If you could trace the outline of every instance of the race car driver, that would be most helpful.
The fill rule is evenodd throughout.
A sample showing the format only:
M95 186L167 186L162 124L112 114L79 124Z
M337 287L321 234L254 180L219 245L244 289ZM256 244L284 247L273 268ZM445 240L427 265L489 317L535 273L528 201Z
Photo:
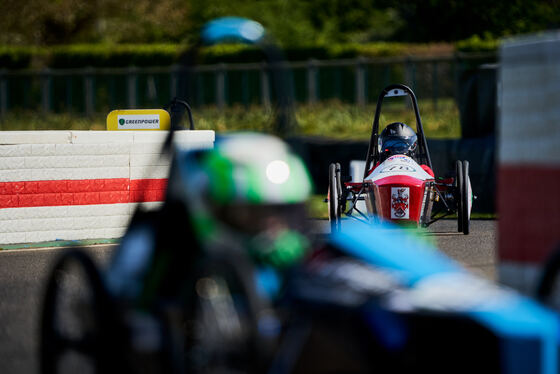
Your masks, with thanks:
M418 145L417 136L413 129L404 123L400 122L393 122L386 127L382 132L379 141L380 163L384 161L391 156L398 154L400 154L415 158L416 152ZM422 164L421 167L429 174L433 177L434 173L429 166ZM378 163L374 168L378 166Z
M305 203L311 192L311 183L306 169L299 157L290 151L287 145L276 137L254 133L245 133L225 136L217 139L214 150L186 153L178 169L180 177L174 179L180 182L181 186L170 185L169 192L182 194L189 203L194 227L201 242L214 242L221 236L234 236L242 240L255 260L264 262L277 267L285 267L302 256L308 244L304 236L299 233L306 226Z
M170 315L184 316L176 319L173 332L181 331L195 323L196 308L201 308L201 319L196 320L197 326L215 318L219 321L201 329L190 329L184 341L157 345L153 349L162 357L171 357L163 352L166 347L184 344L184 349L175 347L178 352L189 352L184 362L191 372L205 372L238 363L243 372L253 371L247 365L262 365L275 343L279 322L270 306L280 294L283 273L301 261L311 248L311 242L306 232L307 219L305 204L312 188L308 173L302 161L278 138L258 133L245 133L218 137L212 150L176 151L170 173L165 202L161 208L151 213L138 214L129 228L106 274L108 289L127 313L131 340L140 339L150 326L164 326L160 320L162 307L173 310ZM233 305L241 301L251 317L248 321L237 315ZM209 359L214 355L240 358L234 362ZM164 361L154 365L165 368L178 360ZM156 331L151 333L161 341L167 335Z
M131 300L143 299L146 304L158 296L173 294L181 283L189 265L197 261L197 256L219 251L247 251L256 262L281 269L297 262L304 256L310 244L305 231L307 223L305 209L305 203L311 192L311 182L305 166L299 157L290 151L287 145L276 137L254 133L243 133L217 138L213 149L177 152L171 168L165 202L162 208L153 214L151 231L141 223L139 231L131 227L123 239L120 249L108 272L109 284L119 297ZM141 243L154 242L146 246L146 255L140 256L135 231L141 232ZM155 268L160 258L165 258L166 271ZM136 269L128 269L128 263L136 264ZM149 232L153 238L149 240L144 238ZM137 286L129 286L134 279ZM146 258L144 263L138 258Z

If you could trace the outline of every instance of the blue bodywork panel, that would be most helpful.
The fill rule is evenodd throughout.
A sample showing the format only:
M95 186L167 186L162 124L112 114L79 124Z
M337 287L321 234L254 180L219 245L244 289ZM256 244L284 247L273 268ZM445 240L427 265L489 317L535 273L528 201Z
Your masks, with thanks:
M412 308L460 315L469 318L485 327L500 339L502 368L508 373L525 373L530 368L531 372L552 373L558 372L558 355L559 319L555 312L528 298L472 274L444 255L431 245L409 233L392 225L385 224L377 226L345 223L344 229L332 235L330 239L335 246L349 255L375 266L396 272L406 290Z

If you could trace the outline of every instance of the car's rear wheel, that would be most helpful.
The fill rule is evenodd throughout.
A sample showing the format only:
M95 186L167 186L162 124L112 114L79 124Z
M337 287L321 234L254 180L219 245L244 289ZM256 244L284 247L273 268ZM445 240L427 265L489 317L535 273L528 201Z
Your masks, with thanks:
M464 182L463 169L463 165L462 161L458 160L457 159L455 167L456 172L455 185L455 189L456 193L455 198L457 214L458 228L458 232L463 232L463 214L464 206L463 208Z
M242 256L224 254L218 257L204 259L197 264L197 269L191 285L192 292L187 303L186 318L184 322L186 365L188 373L257 373L262 371L274 344L274 331L263 331L272 328L271 321L275 320L266 300L259 296L255 287L253 266Z
M469 201L470 197L469 188L470 181L469 176L469 162L465 160L462 163L462 177L463 175L462 186L462 231L465 235L469 235L470 223L470 212Z
M110 346L117 341L117 332L112 326L111 320L114 316L109 299L96 266L88 255L81 251L73 250L63 254L55 264L48 280L46 290L41 319L40 354L41 373L109 372L120 368L111 355L114 353Z
M340 231L341 221L340 223L341 213L340 198L341 192L340 167L337 168L337 164L331 163L329 166L329 172L328 201L328 207L329 217L331 232L335 232Z

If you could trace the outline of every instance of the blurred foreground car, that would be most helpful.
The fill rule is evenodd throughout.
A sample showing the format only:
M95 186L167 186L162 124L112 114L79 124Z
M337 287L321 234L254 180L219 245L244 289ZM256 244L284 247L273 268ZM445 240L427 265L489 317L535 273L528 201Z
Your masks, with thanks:
M392 224L365 224L358 222L348 222L344 229L329 236L322 247L288 281L287 300L294 316L287 326L286 338L297 336L293 341L283 342L282 347L303 347L295 355L293 351L284 356L299 358L293 361L293 372L304 373L354 372L359 373L387 372L396 373L424 372L441 373L558 373L559 332L559 314L539 303L469 272L408 231L399 229Z

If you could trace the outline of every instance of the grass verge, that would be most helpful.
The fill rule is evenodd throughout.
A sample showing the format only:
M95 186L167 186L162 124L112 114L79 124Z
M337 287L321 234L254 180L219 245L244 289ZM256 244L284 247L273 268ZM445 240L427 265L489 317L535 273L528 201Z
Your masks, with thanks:
M333 100L312 105L304 104L296 106L296 117L299 124L298 134L321 136L339 139L369 139L375 109L375 105L360 106ZM210 129L219 132L238 131L242 130L261 131L268 129L272 120L272 113L259 106L233 106L220 110L215 107L192 108L196 129ZM92 117L69 113L49 114L27 111L14 111L9 113L0 120L0 130L6 131L11 130L106 130L106 113L96 115ZM440 99L436 107L431 100L420 100L419 105L426 136L432 138L459 138L461 134L458 109L453 99ZM401 103L390 103L382 108L381 125L396 121L415 124L414 114L411 108Z

